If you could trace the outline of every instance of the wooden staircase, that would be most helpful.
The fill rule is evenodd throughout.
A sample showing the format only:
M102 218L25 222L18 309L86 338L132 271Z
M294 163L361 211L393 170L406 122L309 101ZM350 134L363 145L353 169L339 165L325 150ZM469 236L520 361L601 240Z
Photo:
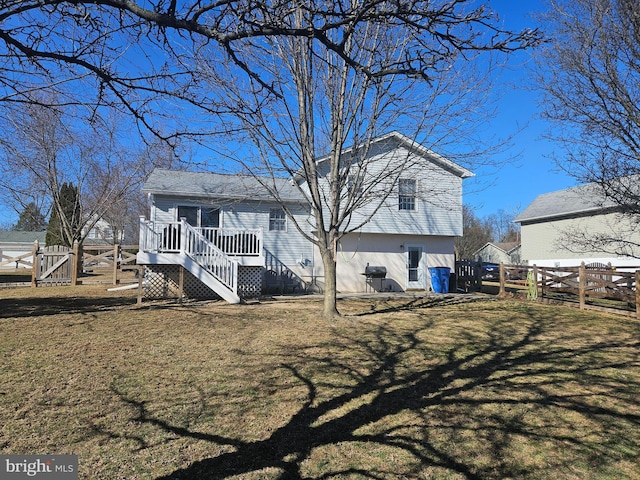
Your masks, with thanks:
M236 304L241 302L238 292L238 260L228 255L205 236L202 232L190 225L184 219L179 222L166 223L160 224L152 222L141 222L140 250L137 259L139 264L149 264L180 265L188 271L196 278L229 303Z
M182 266L229 303L235 304L240 303L241 300L237 293L238 265L237 260L231 258L211 242L201 233L185 222L185 246Z

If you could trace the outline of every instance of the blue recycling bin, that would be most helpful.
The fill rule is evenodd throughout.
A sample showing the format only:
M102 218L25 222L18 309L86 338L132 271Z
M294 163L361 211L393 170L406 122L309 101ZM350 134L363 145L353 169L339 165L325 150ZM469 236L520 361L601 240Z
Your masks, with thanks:
M431 278L432 288L435 293L449 293L449 283L450 273L451 269L447 267L433 267L429 269Z

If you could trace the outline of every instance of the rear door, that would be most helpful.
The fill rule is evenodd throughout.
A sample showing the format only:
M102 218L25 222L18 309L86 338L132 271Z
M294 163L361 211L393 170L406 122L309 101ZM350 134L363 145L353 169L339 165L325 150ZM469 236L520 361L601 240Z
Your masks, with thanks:
M407 283L407 289L426 289L426 266L425 249L424 245L416 244L408 244L406 247Z

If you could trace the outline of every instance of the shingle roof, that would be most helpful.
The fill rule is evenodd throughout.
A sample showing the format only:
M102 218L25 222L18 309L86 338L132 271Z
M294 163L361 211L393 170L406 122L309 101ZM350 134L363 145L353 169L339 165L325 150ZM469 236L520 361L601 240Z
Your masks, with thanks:
M372 140L372 143L383 143L392 141L408 149L425 158L445 169L462 178L467 178L475 176L474 173L424 146L408 137L396 131L392 131ZM357 148L352 146L343 150L341 154L348 154ZM330 158L327 156L318 159L318 164L326 161Z
M492 247L498 249L502 251L506 254L510 254L514 250L521 245L520 242L487 242L480 248L475 251L473 255L476 255L487 248Z
M156 194L189 196L196 197L207 197L211 196L235 199L273 200L268 191L258 179L250 175L236 175L156 169L151 174L143 188L143 192ZM290 183L286 178L266 178L262 180L269 185L274 184L282 200L301 201L303 197L296 187Z
M250 175L225 174L179 171L156 169L152 173L143 188L143 192L148 193L166 195L179 195L197 197L208 197L212 196L233 199L273 200L273 196L264 185L274 186L282 200L299 202L304 200L303 196L295 185L286 178L257 177ZM432 151L395 131L374 139L374 143L392 140L414 151L462 178L474 176L472 172ZM325 161L326 157L318 160L318 164ZM345 153L351 151L352 147L345 149Z
M557 217L571 216L591 213L616 206L612 201L604 198L596 184L587 184L579 186L540 195L513 221L520 223L524 223Z
M520 242L498 242L493 244L498 248L502 250L506 253L510 252L517 247L520 246Z
M44 244L46 236L46 232L44 231L39 232L29 231L19 231L8 230L4 231L0 231L0 242L5 243L32 243L38 240L38 242Z

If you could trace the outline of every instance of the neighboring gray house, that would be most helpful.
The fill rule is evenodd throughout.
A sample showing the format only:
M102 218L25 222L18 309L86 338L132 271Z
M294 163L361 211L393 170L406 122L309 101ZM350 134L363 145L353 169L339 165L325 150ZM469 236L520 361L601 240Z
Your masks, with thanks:
M627 238L640 244L640 233L637 225L633 225L629 217L619 213L618 207L610 201L602 198L597 186L593 184L584 185L540 195L514 220L521 224L521 255L524 262L528 264L553 267L576 266L583 261L587 264L592 263L610 263L615 266L638 265L640 260L627 256L618 256L600 251L583 251L571 243L571 232L584 232L590 235L605 235L613 237L623 235Z
M187 272L191 288L203 293L213 292L231 302L272 290L283 291L323 289L323 266L317 250L284 214L283 209L256 178L252 176L161 170L154 170L142 190L149 195L151 203L151 219L141 219L139 264L147 265L153 273L152 278L176 279L182 265ZM371 220L356 232L345 236L337 245L337 287L339 292L362 292L368 290L398 291L430 288L429 267L454 267L454 238L462 234L462 179L473 175L469 171L394 131L376 140L368 155L369 171L381 169L400 158L412 158L411 165L400 178L401 191L396 187L376 213L366 205L352 218L353 222L372 214ZM281 199L308 236L314 236L314 220L303 196L291 179L276 179L275 187ZM367 281L364 274L367 265L386 267L386 278ZM325 160L319 159L318 170L323 175Z
M6 230L8 231L0 231L0 268L32 268L34 243L38 241L40 245L45 245L46 232L18 231Z
M521 246L520 242L498 242L496 243L488 242L473 254L473 258L477 261L485 263L490 263L497 264L501 263L505 264L518 265L521 261Z

